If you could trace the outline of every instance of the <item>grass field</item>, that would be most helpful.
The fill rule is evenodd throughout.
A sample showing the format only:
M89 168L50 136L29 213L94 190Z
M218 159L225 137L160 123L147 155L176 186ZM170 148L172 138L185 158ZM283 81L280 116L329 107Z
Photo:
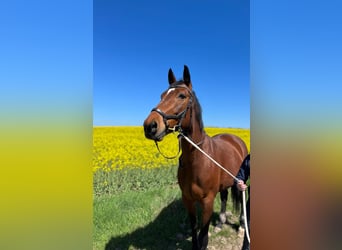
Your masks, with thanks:
M168 160L160 155L152 141L145 139L142 127L95 127L93 137L93 150L94 216L93 249L166 249L188 249L192 247L189 238L189 225L186 213L180 199L180 193L176 176L178 159ZM244 140L249 148L250 131L241 129L206 128L206 132L210 135L223 132L236 134ZM169 135L166 140L160 143L160 147L165 155L175 155L178 151L178 144L176 135ZM219 196L215 202L215 211L219 211ZM213 217L213 223L219 219L216 212Z

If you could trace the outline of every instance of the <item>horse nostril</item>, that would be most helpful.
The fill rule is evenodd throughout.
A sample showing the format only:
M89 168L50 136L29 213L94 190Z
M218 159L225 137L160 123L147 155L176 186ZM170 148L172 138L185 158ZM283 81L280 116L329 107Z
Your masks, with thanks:
M156 121L152 121L150 124L145 127L145 133L148 135L152 136L156 134L157 132L157 128L158 126Z
M154 120L150 125L149 127L150 133L150 134L154 134L152 135L156 134L157 130L157 124Z

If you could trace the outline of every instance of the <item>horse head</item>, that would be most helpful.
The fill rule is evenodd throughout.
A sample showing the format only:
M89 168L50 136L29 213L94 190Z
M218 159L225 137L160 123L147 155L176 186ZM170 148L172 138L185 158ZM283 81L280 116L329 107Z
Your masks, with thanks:
M166 135L174 131L177 131L183 128L190 126L191 118L191 108L194 97L192 90L192 86L189 69L184 64L183 79L179 81L177 81L171 68L169 69L168 78L169 85L168 89L161 94L161 100L155 108L153 108L151 112L144 122L144 130L146 138L157 141L161 141Z

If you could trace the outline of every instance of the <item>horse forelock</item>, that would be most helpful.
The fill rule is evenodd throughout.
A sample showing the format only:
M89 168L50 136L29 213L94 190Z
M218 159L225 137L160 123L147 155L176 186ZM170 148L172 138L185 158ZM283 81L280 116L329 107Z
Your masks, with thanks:
M177 87L182 85L186 85L186 83L181 79L177 81L171 84L170 83L170 88L173 87Z

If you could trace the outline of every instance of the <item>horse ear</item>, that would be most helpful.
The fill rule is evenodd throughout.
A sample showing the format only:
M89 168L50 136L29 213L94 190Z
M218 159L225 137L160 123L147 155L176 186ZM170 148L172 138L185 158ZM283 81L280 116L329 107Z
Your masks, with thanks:
M176 80L176 79L173 72L171 68L170 67L168 74L168 80L169 84L171 84L177 81Z
M191 86L191 82L190 73L188 67L185 65L184 64L183 79L184 83L189 86L190 84Z

